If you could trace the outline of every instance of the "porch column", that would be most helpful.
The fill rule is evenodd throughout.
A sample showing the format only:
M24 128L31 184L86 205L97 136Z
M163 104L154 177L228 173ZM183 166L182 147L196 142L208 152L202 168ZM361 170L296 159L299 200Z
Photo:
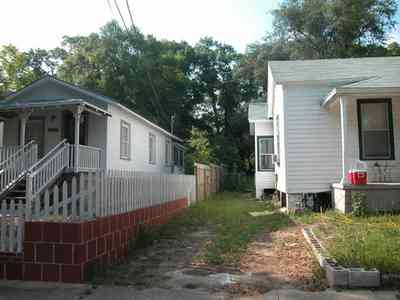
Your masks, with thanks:
M79 105L74 112L74 118L75 122L74 131L74 171L77 173L79 170L79 147L80 127L80 123L81 115L83 111L83 106Z
M349 157L348 144L347 146L348 138L348 97L346 96L340 96L340 105L341 127L341 134L342 140L341 139L342 168L342 173L341 184L347 184L348 182L347 178L347 174L349 166L348 161Z
M24 146L25 145L26 133L26 127L28 119L32 112L30 111L24 111L19 115L20 121L20 140L19 142L20 146Z

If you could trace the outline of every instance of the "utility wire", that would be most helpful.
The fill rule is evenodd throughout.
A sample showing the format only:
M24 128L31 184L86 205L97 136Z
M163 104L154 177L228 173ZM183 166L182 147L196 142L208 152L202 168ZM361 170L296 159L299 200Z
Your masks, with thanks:
M118 4L116 0L114 0L114 3L116 7L120 17L126 30L128 33L129 35L129 31L124 19Z
M146 74L156 101L155 101L151 98L150 97L151 101L155 107L158 107L158 111L157 113L160 118L164 120L164 122L169 122L168 118L165 114L163 108L162 108L160 99L159 94L155 86L149 71L147 67L145 69ZM119 15L126 31L129 38L133 45L133 41L131 36L130 31L127 26L124 18L118 5L117 0L114 0L114 4L116 7ZM132 29L137 33L136 27L135 27L134 23L133 16L128 0L125 0L126 5L129 13ZM107 0L111 12L113 12L110 4L110 0Z

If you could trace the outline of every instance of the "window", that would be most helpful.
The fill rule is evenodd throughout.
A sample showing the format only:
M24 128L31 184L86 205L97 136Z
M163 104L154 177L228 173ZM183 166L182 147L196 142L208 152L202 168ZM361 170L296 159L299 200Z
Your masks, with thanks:
M165 164L166 166L170 166L172 161L172 145L170 140L166 140L165 147Z
M273 171L274 169L273 158L274 148L273 139L272 135L267 137L258 137L258 171Z
M276 130L276 161L279 165L280 161L280 138L279 115L277 115L276 118L276 122L275 126Z
M152 164L156 164L156 136L154 134L150 133L149 136L149 163Z
M120 157L121 159L130 160L131 144L131 128L130 124L124 121L121 121L120 134Z
M174 148L174 164L179 167L183 167L184 163L184 153L183 148L179 147L179 145L175 145Z
M366 100L358 100L357 110L358 112L359 137L360 151L360 159L365 160L394 160L393 122L392 117L391 99L368 99Z

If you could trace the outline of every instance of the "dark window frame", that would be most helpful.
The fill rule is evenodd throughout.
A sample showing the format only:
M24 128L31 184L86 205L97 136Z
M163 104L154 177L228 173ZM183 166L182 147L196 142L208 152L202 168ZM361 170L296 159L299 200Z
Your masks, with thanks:
M272 135L268 135L266 136L257 136L257 167L258 165L257 171L260 172L273 172L275 171L275 167L273 159L274 153L268 154L266 155L271 155L272 159L272 168L265 169L261 169L260 154L260 140L265 139L271 139L274 147L274 136Z
M121 119L120 122L120 159L130 161L131 159L132 140L131 139L131 130L132 128L130 123L126 121ZM126 156L124 152L123 154L123 148L122 131L124 126L126 128L128 132L127 131L128 137L127 135L128 140L127 143L128 147L127 152L128 152Z
M393 127L393 119L392 102L392 98L381 98L379 99L357 99L357 114L358 124L359 146L359 156L361 160L369 161L380 160L395 160L394 136ZM388 108L389 137L390 147L390 157L366 157L364 153L363 144L363 140L362 136L363 132L362 127L362 122L361 117L362 119L361 108L362 104L367 104L370 103L386 103Z

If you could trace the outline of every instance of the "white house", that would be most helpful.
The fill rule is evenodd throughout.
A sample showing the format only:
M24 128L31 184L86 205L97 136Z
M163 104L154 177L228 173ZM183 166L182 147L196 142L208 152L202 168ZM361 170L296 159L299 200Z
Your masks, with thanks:
M106 97L52 77L46 76L8 97L0 103L0 117L3 122L4 129L3 146L0 150L0 193L4 192L23 176L27 172L49 166L51 170L44 175L42 185L53 180L63 172L84 172L102 169L113 169L165 173L183 173L184 162L182 140L110 98Z
M249 104L248 111L248 118L250 125L250 134L256 138L254 139L255 145L255 183L256 197L260 198L270 190L275 189L274 180L274 164L273 159L274 151L273 124L272 119L267 117L267 103L263 102L255 102Z
M335 207L345 212L349 211L351 204L351 191L365 190L370 208L384 210L391 205L400 206L400 201L394 201L400 188L400 57L379 57L377 58L363 58L287 61L270 61L268 65L268 87L267 118L272 118L274 126L276 188L281 194L283 202L288 208L295 208L302 205L311 196L315 199L332 191ZM368 184L361 186L351 186L347 179L348 172L358 160L366 162L368 169ZM264 133L258 131L258 135L270 135L268 128Z

